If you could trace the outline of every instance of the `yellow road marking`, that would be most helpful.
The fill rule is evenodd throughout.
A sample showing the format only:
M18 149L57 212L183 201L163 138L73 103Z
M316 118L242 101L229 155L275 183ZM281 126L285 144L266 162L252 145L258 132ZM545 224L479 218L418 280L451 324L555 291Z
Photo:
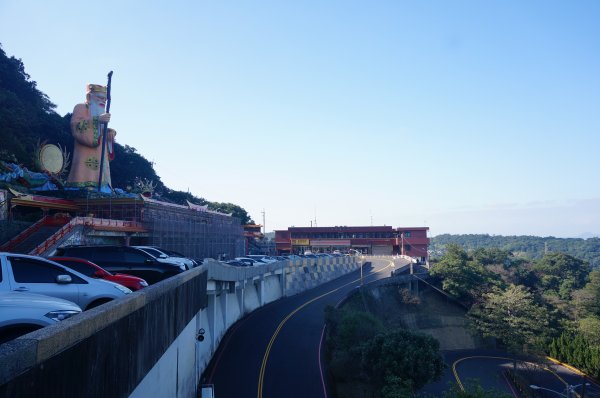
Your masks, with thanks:
M460 379L456 370L456 365L464 360L477 358L482 359L496 359L514 361L514 358L499 357L493 356L470 356L468 357L460 358L453 363L452 368L457 383L462 391L466 391ZM552 370L545 366L536 363L525 361L520 361L534 366L539 367L551 373L561 381L566 387L568 384L562 377ZM576 393L577 397L579 395Z
M258 384L258 398L262 398L262 392L266 368L266 366L271 349L280 331L286 322L296 313L308 305L316 301L345 287L361 280L361 278L359 278L323 294L304 303L295 309L284 318L280 323L273 334L269 342L264 355L263 358L260 370ZM393 265L392 261L391 263L379 270L373 272L372 275L383 271Z
M551 357L546 357L546 359L547 359L554 363L562 366L570 370L579 375L589 377L588 375L576 368L568 364L562 362L558 360Z

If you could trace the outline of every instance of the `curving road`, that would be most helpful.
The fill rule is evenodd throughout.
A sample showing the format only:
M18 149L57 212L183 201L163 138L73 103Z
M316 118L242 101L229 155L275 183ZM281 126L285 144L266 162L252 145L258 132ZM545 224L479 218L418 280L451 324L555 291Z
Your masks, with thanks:
M215 396L219 398L234 398L253 397L262 398L327 397L323 380L321 375L320 348L324 324L324 308L328 305L335 305L360 284L360 270L351 273L306 292L271 303L253 312L238 322L227 332L204 375L204 383L214 384ZM393 261L373 258L371 264L366 264L363 268L363 283L390 276Z
M437 396L441 396L442 392L448 389L450 384L458 383L469 390L469 380L475 380L487 389L492 389L511 397L519 397L504 375L504 371L513 367L513 363L511 355L501 351L493 350L457 350L443 352L448 368L440 380L425 387L422 391ZM530 383L565 394L566 385L579 385L583 382L582 375L563 366L554 364L550 366L542 366L525 360L519 363L519 370L527 375ZM586 391L586 397L600 396L600 386L587 379L590 384ZM544 396L561 396L554 393L548 392ZM581 385L574 391L581 394Z

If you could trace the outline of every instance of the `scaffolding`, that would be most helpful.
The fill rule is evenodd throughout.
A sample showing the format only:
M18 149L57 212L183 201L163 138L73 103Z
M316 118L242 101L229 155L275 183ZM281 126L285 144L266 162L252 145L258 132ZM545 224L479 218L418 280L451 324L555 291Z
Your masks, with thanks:
M149 237L132 237L131 245L151 245L178 252L192 259L212 258L217 259L229 259L245 255L245 244L243 232L239 219L227 214L211 211L201 206L184 206L141 197L131 198L88 198L76 200L80 210L78 216L128 221L133 221L141 224L149 233Z
M190 258L199 259L207 258L222 259L231 259L245 254L245 244L243 232L239 219L229 215L204 209L200 209L145 199L142 221L143 226L151 232L147 244L179 252Z

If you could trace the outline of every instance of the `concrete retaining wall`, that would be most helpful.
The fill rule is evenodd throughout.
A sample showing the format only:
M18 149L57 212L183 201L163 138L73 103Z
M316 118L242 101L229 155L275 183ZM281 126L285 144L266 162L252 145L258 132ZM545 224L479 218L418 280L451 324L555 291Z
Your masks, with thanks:
M359 259L354 257L294 260L253 267L233 267L211 260L206 260L203 266L144 289L125 298L99 307L57 324L32 333L0 346L0 397L63 397L67 396L112 397L195 397L198 380L228 329L241 318L260 307L279 298L296 294L319 285L360 267ZM203 342L196 338L200 329L204 329Z
M355 270L359 268L360 264L356 257L340 257L336 258L307 259L292 261L286 274L286 296L290 296L315 287L323 283L339 277L347 273Z
M202 308L206 308L207 271L199 268L169 279L123 298L88 311L55 325L47 327L0 346L0 397L126 397L133 393L137 386L159 362L163 365L157 372L161 377L161 393L165 391L165 396L175 396L174 391L182 392L181 396L193 396L196 380L191 380L189 369L191 361L188 353L195 354L195 325L193 321ZM145 396L161 396L159 393Z

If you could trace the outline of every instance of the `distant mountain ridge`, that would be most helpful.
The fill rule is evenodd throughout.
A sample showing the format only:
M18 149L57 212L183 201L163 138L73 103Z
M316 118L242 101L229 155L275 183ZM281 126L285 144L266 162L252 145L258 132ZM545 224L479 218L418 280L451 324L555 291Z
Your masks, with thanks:
M433 257L440 257L445 251L445 246L452 243L458 244L467 250L471 250L479 248L498 248L510 251L515 255L529 259L537 259L542 258L545 252L562 252L588 262L595 267L600 267L600 238L596 237L591 237L586 239L580 238L563 238L528 236L500 236L485 234L465 234L459 235L443 234L431 238L431 242L430 249L434 252Z

